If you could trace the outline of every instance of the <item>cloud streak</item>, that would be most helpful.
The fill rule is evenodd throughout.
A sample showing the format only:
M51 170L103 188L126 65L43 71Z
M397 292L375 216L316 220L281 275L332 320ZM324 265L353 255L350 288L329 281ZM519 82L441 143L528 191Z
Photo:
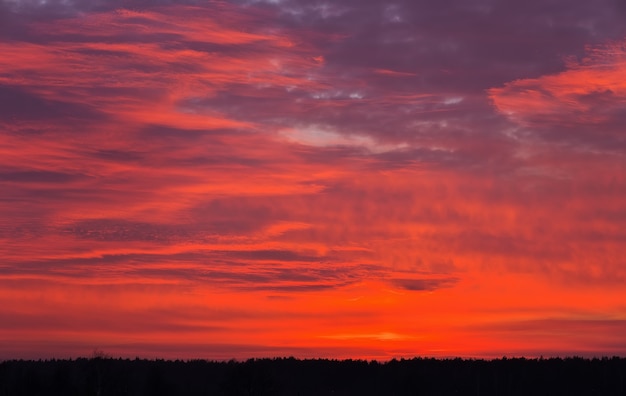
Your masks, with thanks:
M331 4L289 1L140 2L0 2L0 272L0 318L13 319L0 336L14 347L1 358L87 355L96 347L133 356L244 358L266 353L307 356L387 358L420 354L440 356L501 356L505 353L540 354L542 349L563 353L626 354L619 341L623 304L626 178L623 157L624 12L613 2L530 2L514 5L498 1L396 2L340 0ZM558 332L558 326L600 332L610 343ZM524 342L524 334L549 333L534 346ZM577 322L581 315L619 321L603 325L593 321Z

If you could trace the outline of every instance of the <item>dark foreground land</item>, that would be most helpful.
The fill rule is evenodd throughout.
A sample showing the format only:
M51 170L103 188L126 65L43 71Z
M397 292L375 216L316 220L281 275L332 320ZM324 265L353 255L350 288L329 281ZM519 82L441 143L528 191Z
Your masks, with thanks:
M39 395L300 395L557 395L579 395L626 396L626 358L583 359L579 358L555 359L502 359L489 361L453 359L445 360L419 358L382 363L353 360L340 361L334 360L256 359L243 362L176 361L154 360L127 360L97 357L89 359L38 361L5 361L0 363L0 396Z

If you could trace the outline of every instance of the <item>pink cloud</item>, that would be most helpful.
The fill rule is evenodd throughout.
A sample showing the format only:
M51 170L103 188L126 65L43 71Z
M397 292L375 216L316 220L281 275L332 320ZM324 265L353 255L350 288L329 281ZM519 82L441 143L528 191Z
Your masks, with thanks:
M484 87L509 76L551 69L543 64L520 65L508 39L484 31L471 38L489 37L483 49L456 25L467 22L466 14L508 12L490 9L468 11L460 2L444 12L440 5L405 5L402 17L419 23L383 20L380 33L362 27L359 17L335 27L336 16L313 9L296 24L276 5L242 7L222 1L198 7L174 5L142 9L77 13L26 21L14 39L0 41L0 294L0 318L14 321L0 332L0 339L10 340L15 356L29 356L28 344L44 353L90 353L96 346L113 353L221 358L262 353L389 358L401 354L467 355L482 356L515 347L529 351L514 327L497 327L493 322L519 323L529 321L552 332L562 323L573 323L577 329L597 329L614 338L622 324L575 323L576 312L604 311L616 316L624 314L624 196L626 185L621 157L552 143L556 137L585 136L589 145L601 134L617 139L622 90L622 47L593 47L587 60L571 63L560 73L521 79L488 91L499 117L484 94ZM354 9L370 19L380 17L376 3ZM554 348L564 352L580 339L571 337ZM564 319L556 324L543 320L557 310ZM442 29L440 13L454 29ZM553 141L539 137L549 129ZM556 40L541 50L550 54ZM601 342L589 343L604 352Z
M574 59L568 60L562 72L529 79L521 79L506 83L503 87L490 89L488 93L498 111L519 124L533 128L585 128L589 134L618 134L624 119L623 107L626 102L626 52L622 41L609 44L587 48L587 55L580 60Z

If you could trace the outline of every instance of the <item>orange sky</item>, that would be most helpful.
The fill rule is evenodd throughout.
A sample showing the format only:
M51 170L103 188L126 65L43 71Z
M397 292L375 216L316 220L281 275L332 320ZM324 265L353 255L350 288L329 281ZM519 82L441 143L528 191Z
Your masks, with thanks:
M397 9L375 0L310 9L303 1L286 2L207 2L200 5L139 6L121 9L50 3L46 9L20 2L0 8L13 21L0 31L0 278L0 359L86 356L97 348L113 356L220 359L280 356L385 359L416 356L461 357L626 355L626 137L624 129L626 60L623 31L595 28L566 38L559 29L582 25L589 14L582 5L552 25L531 18L536 9L523 10L527 25L545 29L514 57L503 46L521 27L506 31L508 10L493 6L485 16L472 9L476 24L469 35L453 26L470 10L452 1L444 30L410 19L422 13L444 18L435 5L400 3ZM382 18L374 34L372 18ZM479 17L498 22L483 26Z

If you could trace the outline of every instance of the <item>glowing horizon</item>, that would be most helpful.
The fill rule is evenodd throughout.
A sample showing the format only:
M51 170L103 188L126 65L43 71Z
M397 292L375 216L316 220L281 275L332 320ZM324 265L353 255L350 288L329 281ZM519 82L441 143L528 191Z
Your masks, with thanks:
M114 356L223 359L277 356L386 359L397 357L626 356L626 130L626 51L625 10L609 0L596 4L560 1L546 9L539 0L511 7L501 2L383 2L229 1L111 4L77 0L73 2L0 2L0 247L0 359L89 356L96 348Z

